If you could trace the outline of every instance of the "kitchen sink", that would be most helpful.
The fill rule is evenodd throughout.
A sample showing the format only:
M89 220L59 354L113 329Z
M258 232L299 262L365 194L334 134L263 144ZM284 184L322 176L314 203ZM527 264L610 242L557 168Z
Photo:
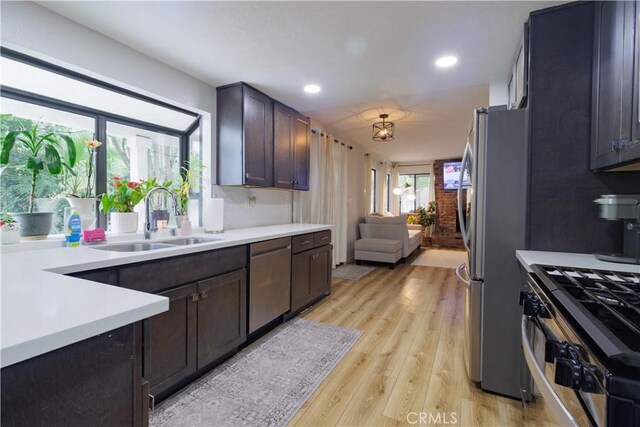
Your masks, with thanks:
M94 249L109 251L124 252L136 252L153 250L157 249L170 248L174 246L169 244L164 243L146 242L135 242L133 243L129 243L117 244L101 246L91 247Z
M219 238L199 237L185 237L183 238L179 238L168 240L161 241L160 243L170 245L190 245L204 243L208 243L223 240Z

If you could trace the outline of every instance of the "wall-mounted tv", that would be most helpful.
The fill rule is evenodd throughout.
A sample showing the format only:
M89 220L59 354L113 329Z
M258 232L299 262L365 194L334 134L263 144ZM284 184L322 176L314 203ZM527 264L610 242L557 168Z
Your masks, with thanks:
M462 162L446 162L443 166L443 174L444 190L457 190L460 185L459 181L460 177L460 171L462 167ZM468 171L465 171L463 179L462 188L467 188L470 186L469 181L470 181Z

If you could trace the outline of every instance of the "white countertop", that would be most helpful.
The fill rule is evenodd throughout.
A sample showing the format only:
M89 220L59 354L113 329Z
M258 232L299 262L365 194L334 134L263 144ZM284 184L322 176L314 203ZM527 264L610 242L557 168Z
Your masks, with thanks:
M589 269L634 273L640 274L640 265L607 262L599 260L592 254L564 253L556 252L516 250L516 257L525 268L531 273L531 265L537 264L564 267L569 267Z
M138 252L115 252L95 249L90 247L64 248L2 252L1 263L1 322L0 355L1 368L146 318L168 310L168 298L93 282L63 275L70 273L133 263L246 244L264 240L331 229L330 225L304 224L285 224L280 225L239 229L213 235L194 235L220 239L215 242ZM155 240L168 240L164 237Z

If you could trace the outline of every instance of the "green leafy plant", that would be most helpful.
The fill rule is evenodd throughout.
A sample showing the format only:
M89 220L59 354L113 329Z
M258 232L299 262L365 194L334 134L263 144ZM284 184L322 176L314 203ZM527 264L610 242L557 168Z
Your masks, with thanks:
M8 165L12 151L17 143L21 144L29 153L25 167L31 172L31 183L29 193L29 205L28 212L33 213L36 195L36 185L39 174L46 170L50 175L59 175L64 168L73 174L73 170L76 160L76 151L74 142L69 135L52 132L43 133L40 129L40 122L36 122L31 129L13 130L8 132L1 138L0 165ZM61 154L63 146L65 145L64 158Z
M1 214L0 212L0 227L15 228L16 222L12 215L6 212L2 212Z
M87 140L82 143L84 146L86 152L87 158L80 161L76 164L76 169L81 169L73 173L67 173L65 179L65 185L70 196L80 198L86 198L93 197L93 186L94 182L93 178L94 168L94 160L97 150L102 144L100 141L94 140ZM86 183L83 189L82 187L82 183Z
M139 181L141 182L127 180L117 176L112 178L112 191L101 196L100 208L103 213L107 213L113 211L124 213L125 212L133 212L134 207L144 199L149 191L156 187L162 186L168 188L171 186L172 182L168 181L160 185L155 178Z
M437 204L436 201L429 202L427 209L423 206L419 206L416 210L417 216L417 223L424 227L428 227L435 224L436 220L436 208Z
M178 202L178 210L180 215L184 215L188 213L188 206L191 190L197 182L198 178L205 168L203 164L197 161L191 161L188 167L182 167L182 173L173 191L176 195Z

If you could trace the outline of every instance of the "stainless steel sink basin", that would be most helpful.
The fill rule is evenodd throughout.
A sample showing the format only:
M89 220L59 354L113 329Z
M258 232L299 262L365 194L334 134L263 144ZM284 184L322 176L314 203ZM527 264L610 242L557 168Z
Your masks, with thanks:
M134 252L154 250L157 249L170 248L173 246L168 244L163 243L141 242L134 242L132 243L126 243L109 245L92 247L94 249L109 251L124 252Z
M185 238L180 238L168 240L161 241L160 243L164 244L173 245L190 245L202 243L208 243L223 240L218 238L200 237L183 237Z

